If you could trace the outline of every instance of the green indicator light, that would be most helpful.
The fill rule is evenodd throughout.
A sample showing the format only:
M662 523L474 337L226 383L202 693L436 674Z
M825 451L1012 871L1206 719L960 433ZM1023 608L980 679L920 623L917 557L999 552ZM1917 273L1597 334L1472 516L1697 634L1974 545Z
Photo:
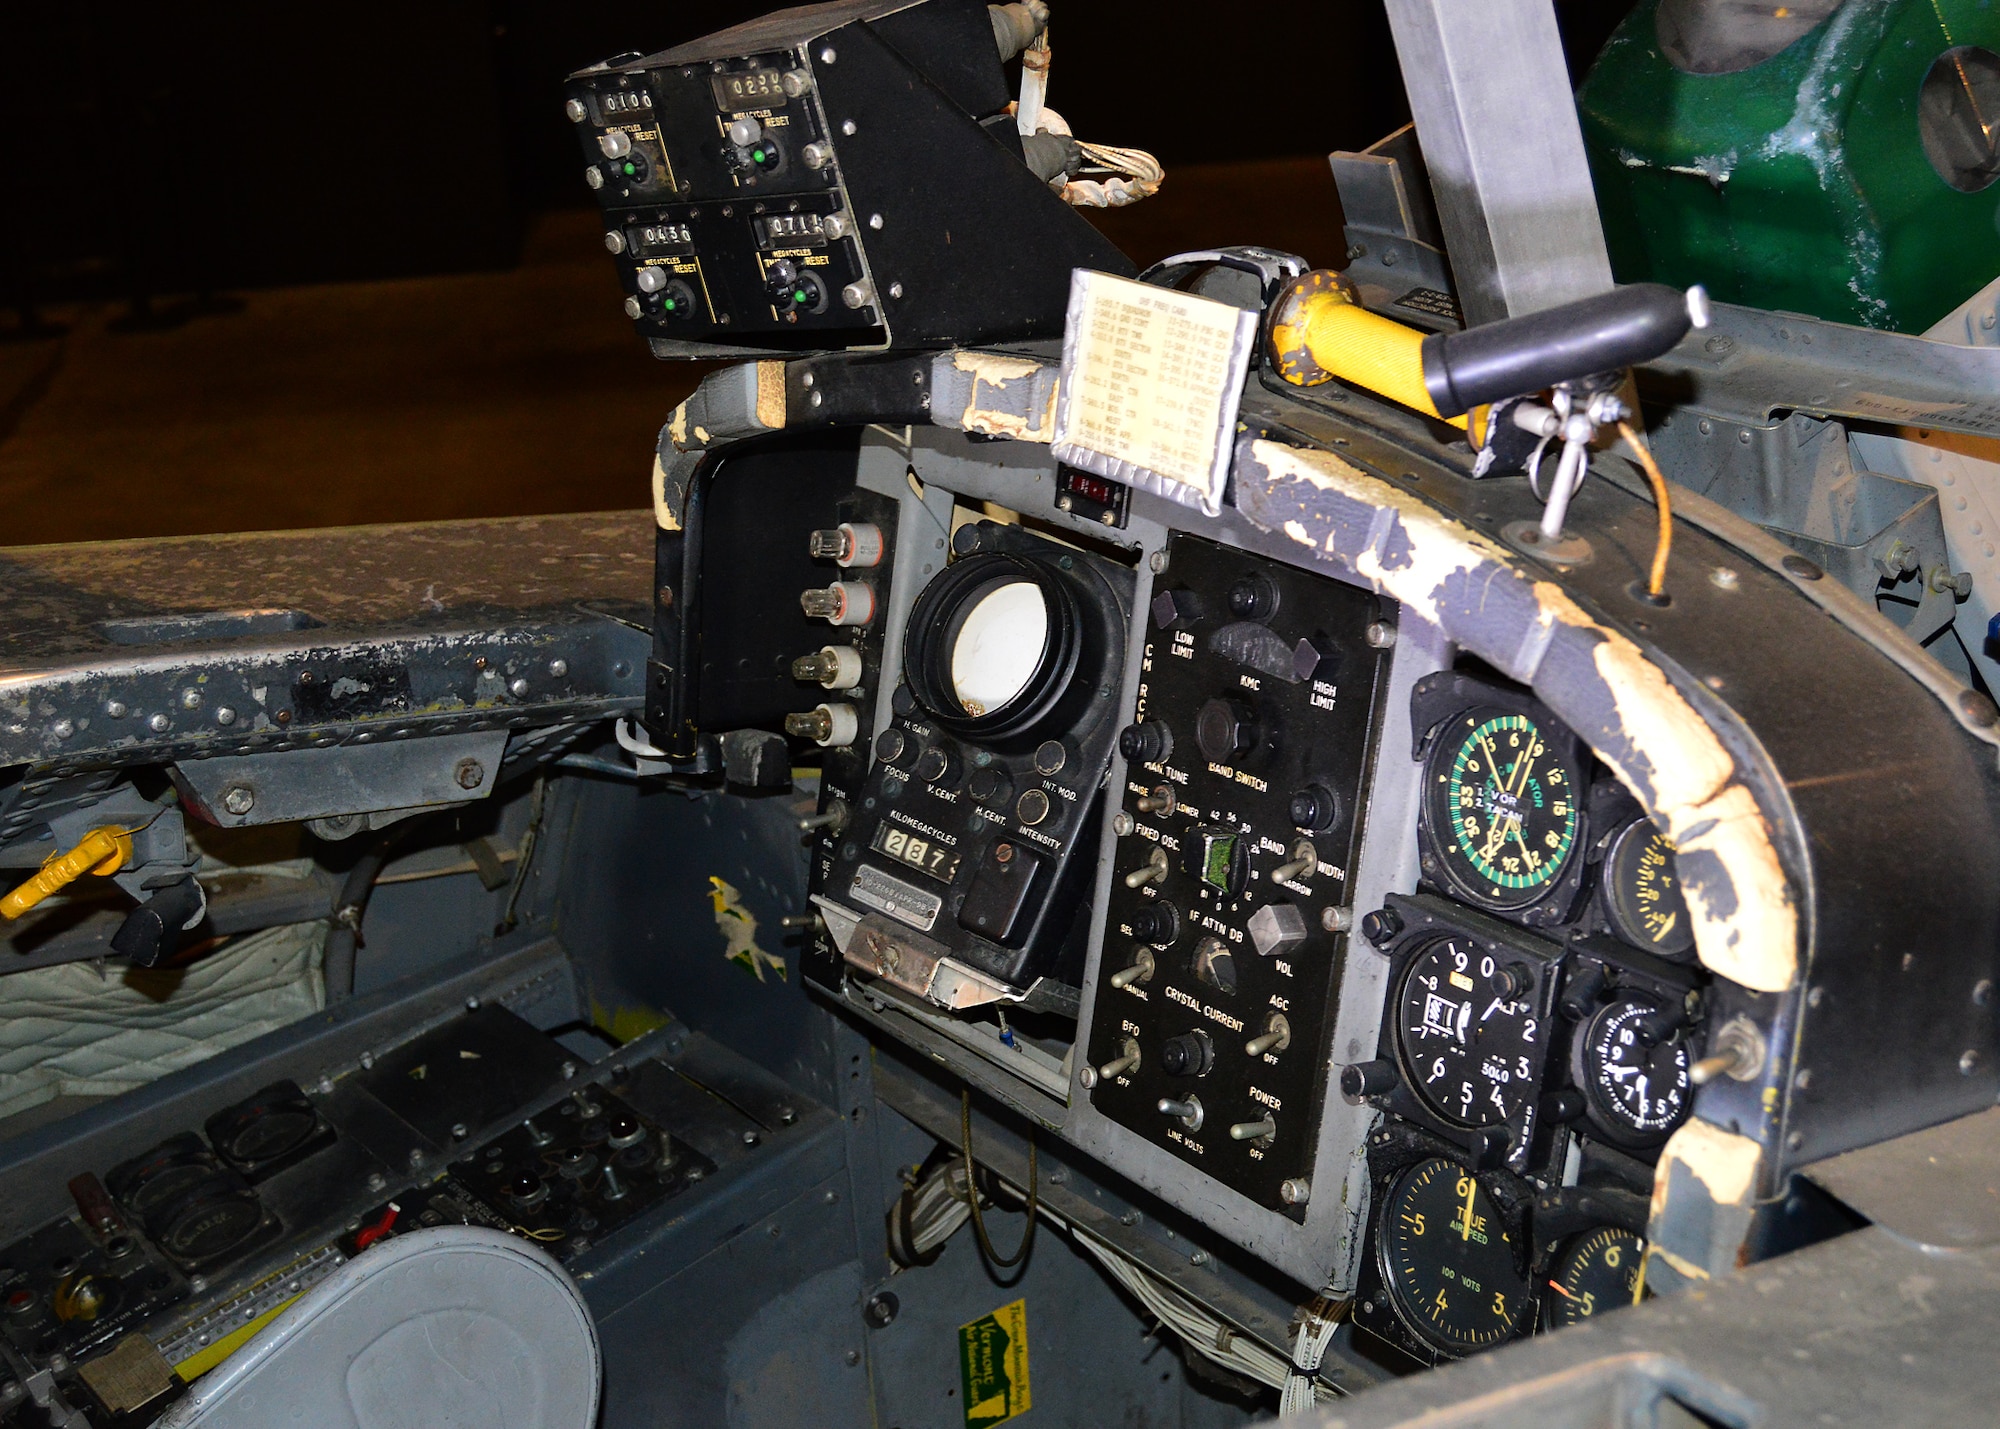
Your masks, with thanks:
M766 154L762 147L753 151L752 156L754 161L761 164L765 161Z
M675 300L671 298L663 299L662 305L663 309L669 312L676 310L677 304Z
M622 167L622 172L628 177L636 174L636 165L628 161Z
M794 290L793 297L795 303L804 304L809 300L807 292L802 289Z

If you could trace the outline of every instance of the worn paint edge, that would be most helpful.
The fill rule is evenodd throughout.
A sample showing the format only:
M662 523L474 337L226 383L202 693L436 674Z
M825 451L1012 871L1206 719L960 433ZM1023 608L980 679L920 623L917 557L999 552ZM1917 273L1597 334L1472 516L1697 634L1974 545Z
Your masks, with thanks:
M1696 878L1682 872L1699 957L1712 971L1756 991L1781 991L1792 985L1798 970L1798 917L1767 822L1748 788L1729 782L1735 765L1714 732L1644 652L1620 632L1599 624L1552 582L1530 580L1497 543L1334 454L1260 439L1248 443L1250 459L1275 481L1296 480L1376 510L1365 540L1352 551L1338 550L1336 533L1320 538L1302 521L1287 517L1276 528L1320 557L1342 563L1421 618L1532 684L1559 624L1591 635L1593 670L1611 696L1615 741L1590 741L1617 778L1685 852L1697 855ZM1535 614L1516 648L1500 652L1456 629L1445 611L1446 601L1517 593L1521 586L1530 591ZM1702 877L1701 859L1713 867Z

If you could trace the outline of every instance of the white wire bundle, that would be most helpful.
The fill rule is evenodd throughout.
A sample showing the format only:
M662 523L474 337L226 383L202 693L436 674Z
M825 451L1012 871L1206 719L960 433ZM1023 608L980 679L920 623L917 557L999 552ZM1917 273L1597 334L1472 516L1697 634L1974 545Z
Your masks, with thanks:
M1295 1336L1292 1361L1281 1393L1280 1416L1285 1417L1311 1410L1320 1396L1317 1371L1340 1323L1340 1315L1333 1303L1321 1298L1305 1307Z
M1177 1334L1190 1349L1226 1369L1281 1392L1281 1413L1290 1413L1338 1398L1342 1392L1307 1373L1295 1372L1292 1362L1199 1305L1142 1264L1081 1231L1043 1203L1039 1213L1068 1232L1166 1328ZM915 1187L908 1221L912 1248L921 1256L946 1242L971 1218L965 1160L954 1157ZM1337 1318L1320 1314L1319 1301L1304 1314L1294 1357L1300 1369L1315 1372L1338 1325Z
M1122 207L1156 194L1165 178L1162 164L1147 151L1077 141L1078 148L1095 167L1116 177L1100 179L1078 177L1065 180L1057 188L1064 200L1075 207ZM1041 108L1038 131L1073 138L1066 120L1046 105Z
M954 1158L918 1185L913 1192L909 1219L910 1249L921 1257L947 1241L970 1219L971 1211L967 1195L966 1167L962 1158Z
M1284 1357L1210 1313L1143 1266L1085 1234L1076 1231L1075 1238L1167 1328L1177 1334L1190 1349L1221 1366L1267 1386L1286 1391L1290 1381L1313 1386L1313 1402L1327 1402L1340 1397L1340 1391L1309 1377L1291 1375L1291 1365ZM1326 1342L1320 1341L1318 1350L1323 1355ZM1332 1323L1327 1324L1327 1338L1331 1338Z

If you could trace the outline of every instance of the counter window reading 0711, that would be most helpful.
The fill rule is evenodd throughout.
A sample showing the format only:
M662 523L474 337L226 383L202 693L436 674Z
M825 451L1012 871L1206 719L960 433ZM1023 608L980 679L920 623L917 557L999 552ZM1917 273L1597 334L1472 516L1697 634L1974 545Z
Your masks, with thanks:
M873 849L947 883L955 877L961 861L958 853L930 839L888 824L878 827L870 844Z

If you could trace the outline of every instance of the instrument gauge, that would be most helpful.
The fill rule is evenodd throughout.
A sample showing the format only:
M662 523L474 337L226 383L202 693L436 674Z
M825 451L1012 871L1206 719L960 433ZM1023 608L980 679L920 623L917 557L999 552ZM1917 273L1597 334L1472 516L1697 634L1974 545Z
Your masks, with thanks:
M1550 1265L1545 1302L1547 1325L1553 1329L1566 1328L1612 1309L1636 1303L1643 1295L1641 1271L1645 1242L1639 1235L1619 1227L1604 1226L1579 1236L1565 1246Z
M1603 893L1605 913L1618 936L1635 947L1668 958L1681 958L1693 949L1693 933L1674 859L1674 845L1646 818L1635 819L1616 835L1604 859Z
M1651 1027L1659 1009L1633 998L1621 998L1598 1009L1587 1021L1573 1044L1571 1075L1584 1092L1590 1119L1613 1139L1629 1144L1648 1145L1662 1141L1687 1117L1692 1099L1692 1058L1684 1037L1653 1035Z
M1537 902L1556 886L1578 847L1580 774L1566 750L1567 742L1553 739L1528 715L1478 707L1458 715L1439 732L1426 764L1423 816L1439 879L1458 895L1489 910L1516 910Z
M1412 1085L1433 1111L1455 1123L1473 1128L1509 1121L1525 1106L1535 1089L1543 1028L1529 993L1534 981L1528 968L1463 936L1452 934L1417 951L1404 975L1398 1006L1397 1035Z
M1399 1318L1414 1335L1443 1354L1457 1356L1491 1347L1521 1332L1533 1303L1530 1286L1517 1264L1515 1244L1487 1190L1476 1175L1444 1158L1433 1158L1414 1165L1397 1179L1383 1206L1378 1233L1378 1250L1383 1280Z

